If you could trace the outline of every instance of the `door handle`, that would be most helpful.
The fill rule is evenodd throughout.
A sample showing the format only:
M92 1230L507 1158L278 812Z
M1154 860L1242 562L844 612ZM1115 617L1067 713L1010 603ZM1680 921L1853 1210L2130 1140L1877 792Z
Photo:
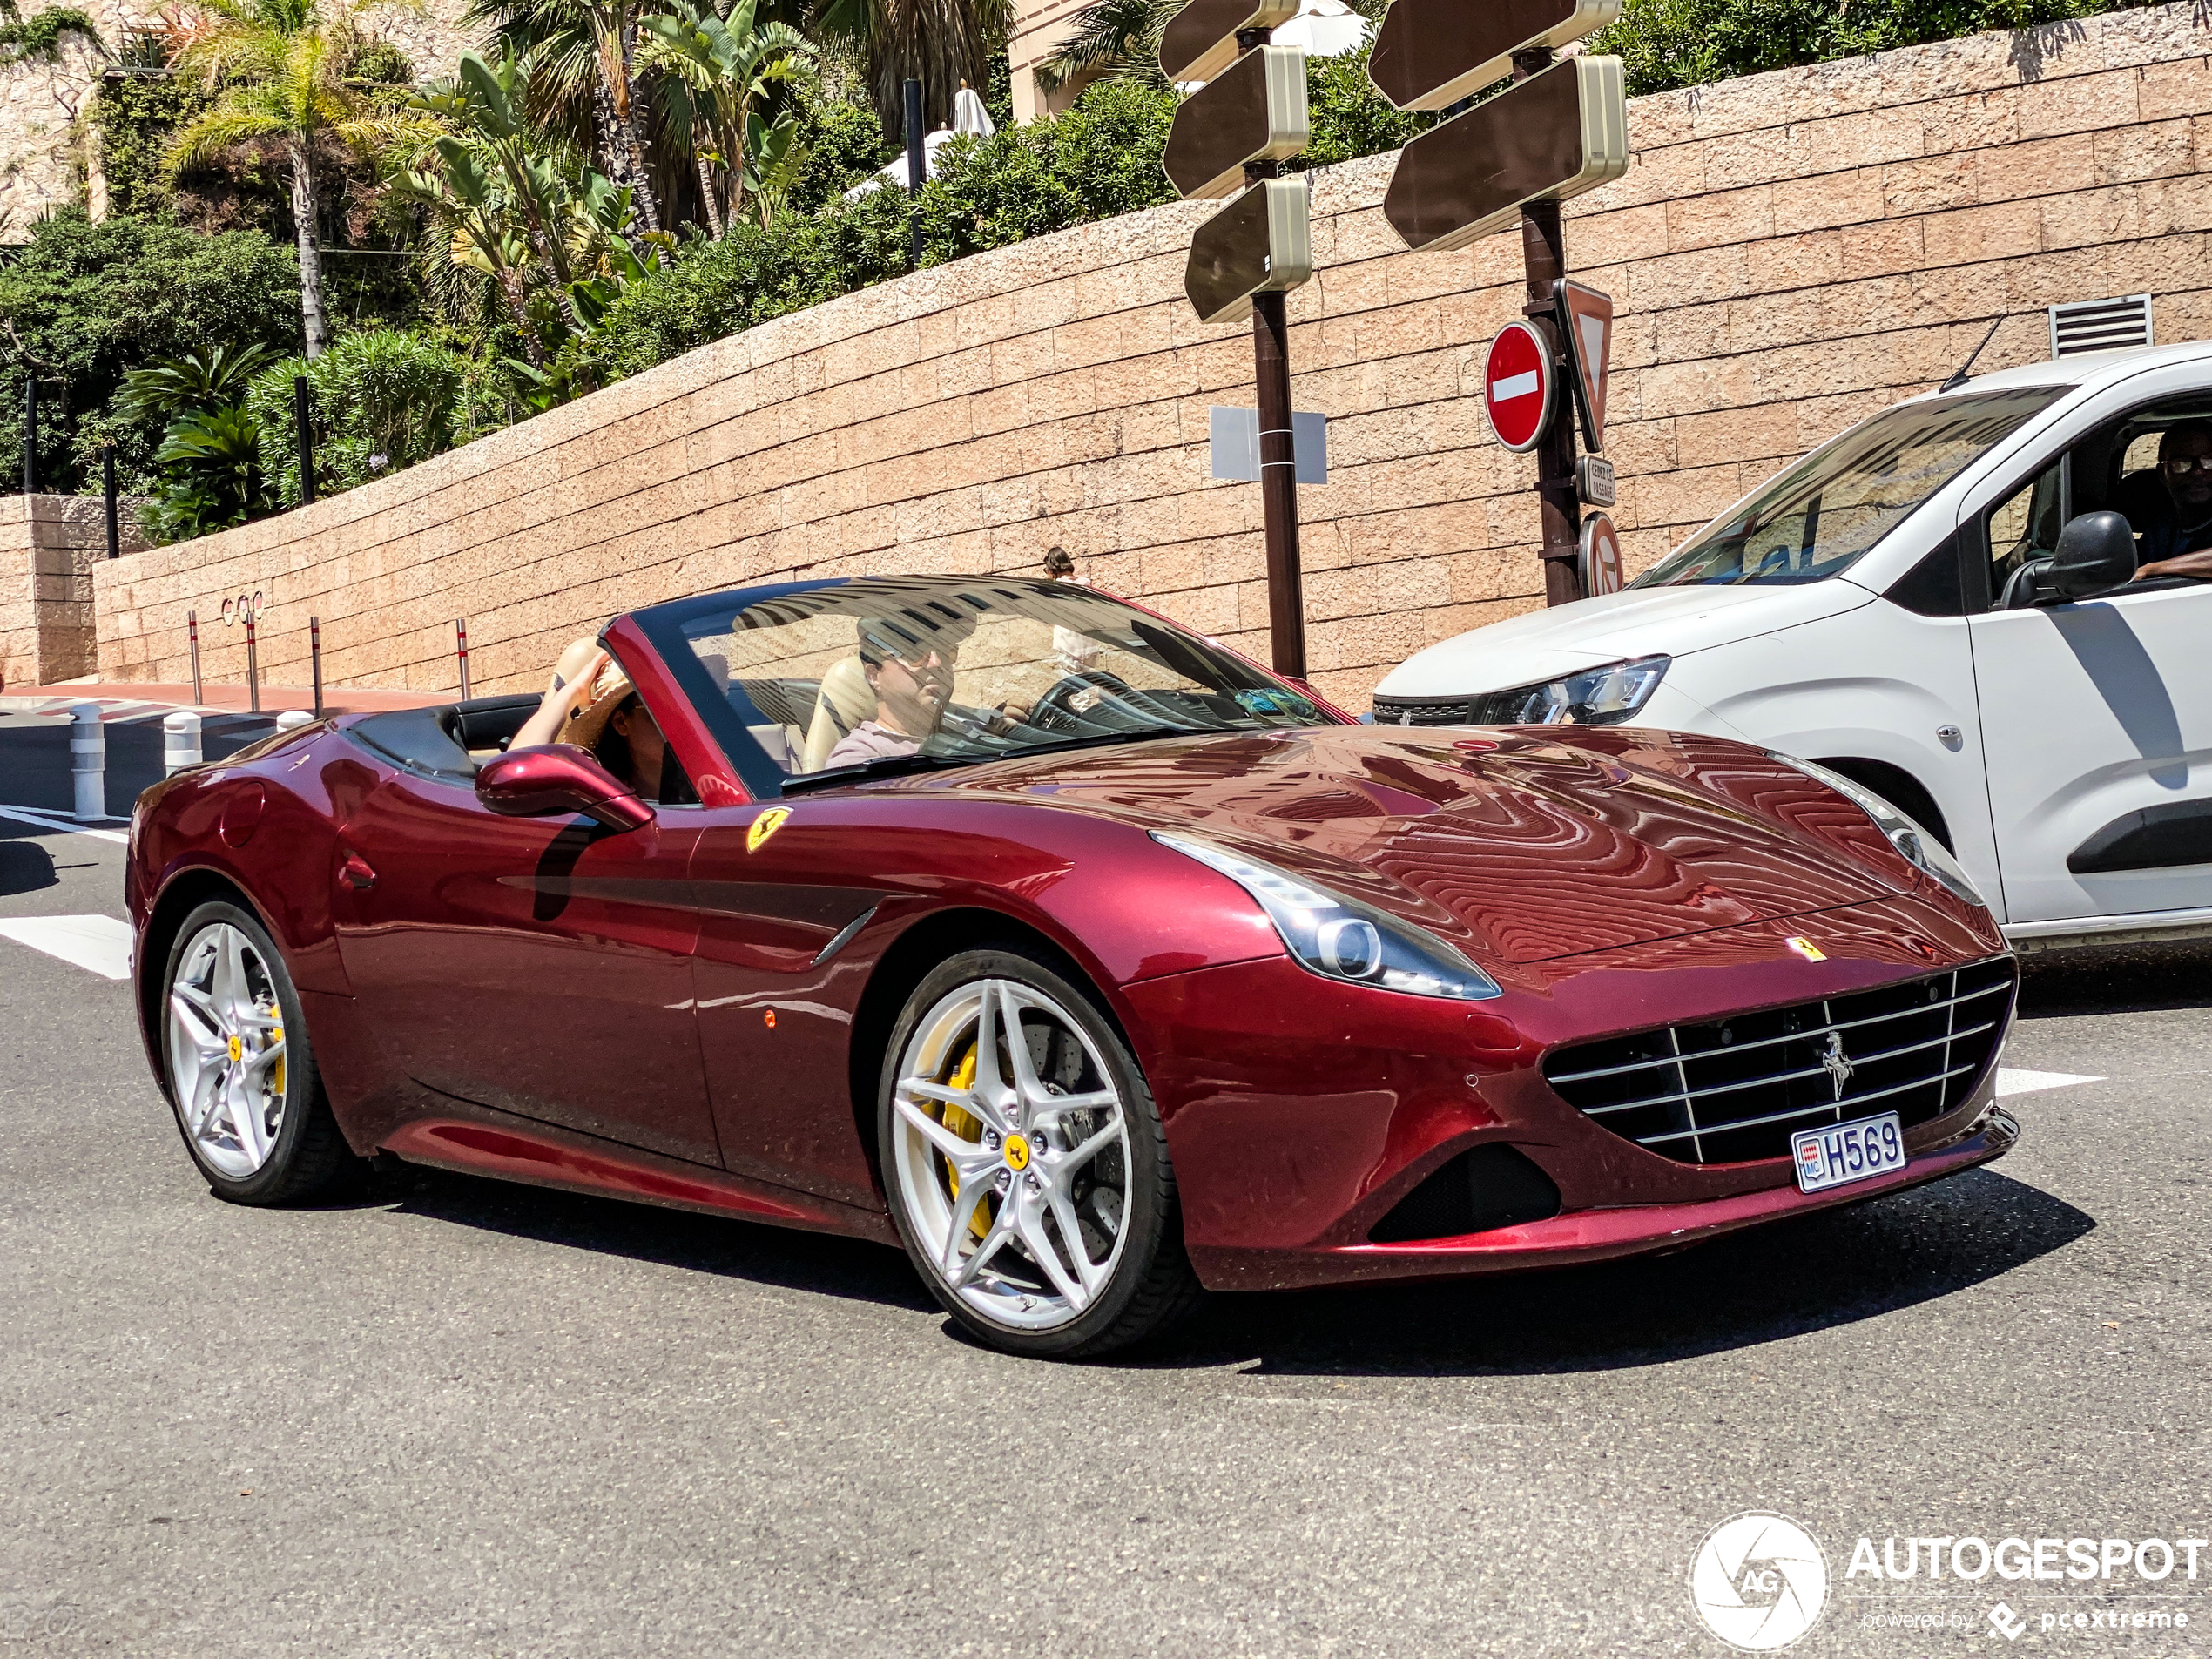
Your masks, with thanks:
M366 891L375 887L378 878L372 867L359 853L348 852L341 862L339 877L348 886L357 890Z

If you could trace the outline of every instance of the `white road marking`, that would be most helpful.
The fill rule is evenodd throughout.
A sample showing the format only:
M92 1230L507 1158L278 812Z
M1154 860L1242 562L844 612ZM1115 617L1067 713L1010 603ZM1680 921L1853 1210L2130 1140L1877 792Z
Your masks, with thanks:
M1493 401L1501 403L1538 393L1541 384L1538 372L1528 371L1517 374L1502 377L1492 384L1491 394Z
M0 806L0 818L19 821L48 831L61 831L88 835L124 845L128 845L128 836L125 833L93 827L76 822L63 815L10 806ZM126 821L111 819L108 821Z
M2059 1088L2103 1081L2100 1076L2000 1068L1997 1074L1996 1094L2000 1098Z
M104 914L0 919L0 934L107 978L120 981L130 977L132 931L126 922Z

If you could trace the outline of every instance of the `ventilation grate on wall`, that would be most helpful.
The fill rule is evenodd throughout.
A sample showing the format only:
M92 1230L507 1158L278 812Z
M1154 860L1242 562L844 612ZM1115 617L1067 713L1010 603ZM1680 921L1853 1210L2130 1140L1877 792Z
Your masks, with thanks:
M2052 360L2080 354L2153 344L2151 297L2146 293L2111 299L2053 305L2048 309Z

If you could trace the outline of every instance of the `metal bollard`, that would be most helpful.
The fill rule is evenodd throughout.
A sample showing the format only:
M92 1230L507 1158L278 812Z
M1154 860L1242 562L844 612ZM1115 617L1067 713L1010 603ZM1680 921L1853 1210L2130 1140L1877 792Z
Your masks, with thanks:
M165 775L172 775L182 769L200 764L203 759L202 735L203 717L196 711L182 711L167 715L163 721Z
M471 693L467 631L464 619L456 619L455 625L459 669L460 691L461 700L464 702L470 700Z
M188 631L192 698L195 705L204 704L200 664L199 640L196 610L189 610L188 615Z
M260 712L260 698L258 679L258 662L255 616L250 610L246 617L246 636L247 659L247 685L249 698L249 711Z
M88 702L71 705L71 753L74 790L74 818L79 821L97 821L106 818L105 772L105 745L99 704Z
M320 718L323 712L324 696L319 617L310 617L310 639L313 685L314 714Z
M315 717L307 711L292 710L280 712L276 716L275 729L280 732L292 730L313 723Z

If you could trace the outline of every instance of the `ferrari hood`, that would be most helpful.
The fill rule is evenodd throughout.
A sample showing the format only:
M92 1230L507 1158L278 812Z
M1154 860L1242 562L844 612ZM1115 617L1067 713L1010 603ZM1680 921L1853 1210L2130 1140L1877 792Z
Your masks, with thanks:
M935 774L922 788L1022 799L1131 823L1205 834L1337 887L1506 961L1530 962L1857 903L1900 891L1846 846L1785 824L1751 803L1817 791L1811 781L1751 749L1725 740L1636 728L1529 728L1416 733L1352 726L1163 739Z

